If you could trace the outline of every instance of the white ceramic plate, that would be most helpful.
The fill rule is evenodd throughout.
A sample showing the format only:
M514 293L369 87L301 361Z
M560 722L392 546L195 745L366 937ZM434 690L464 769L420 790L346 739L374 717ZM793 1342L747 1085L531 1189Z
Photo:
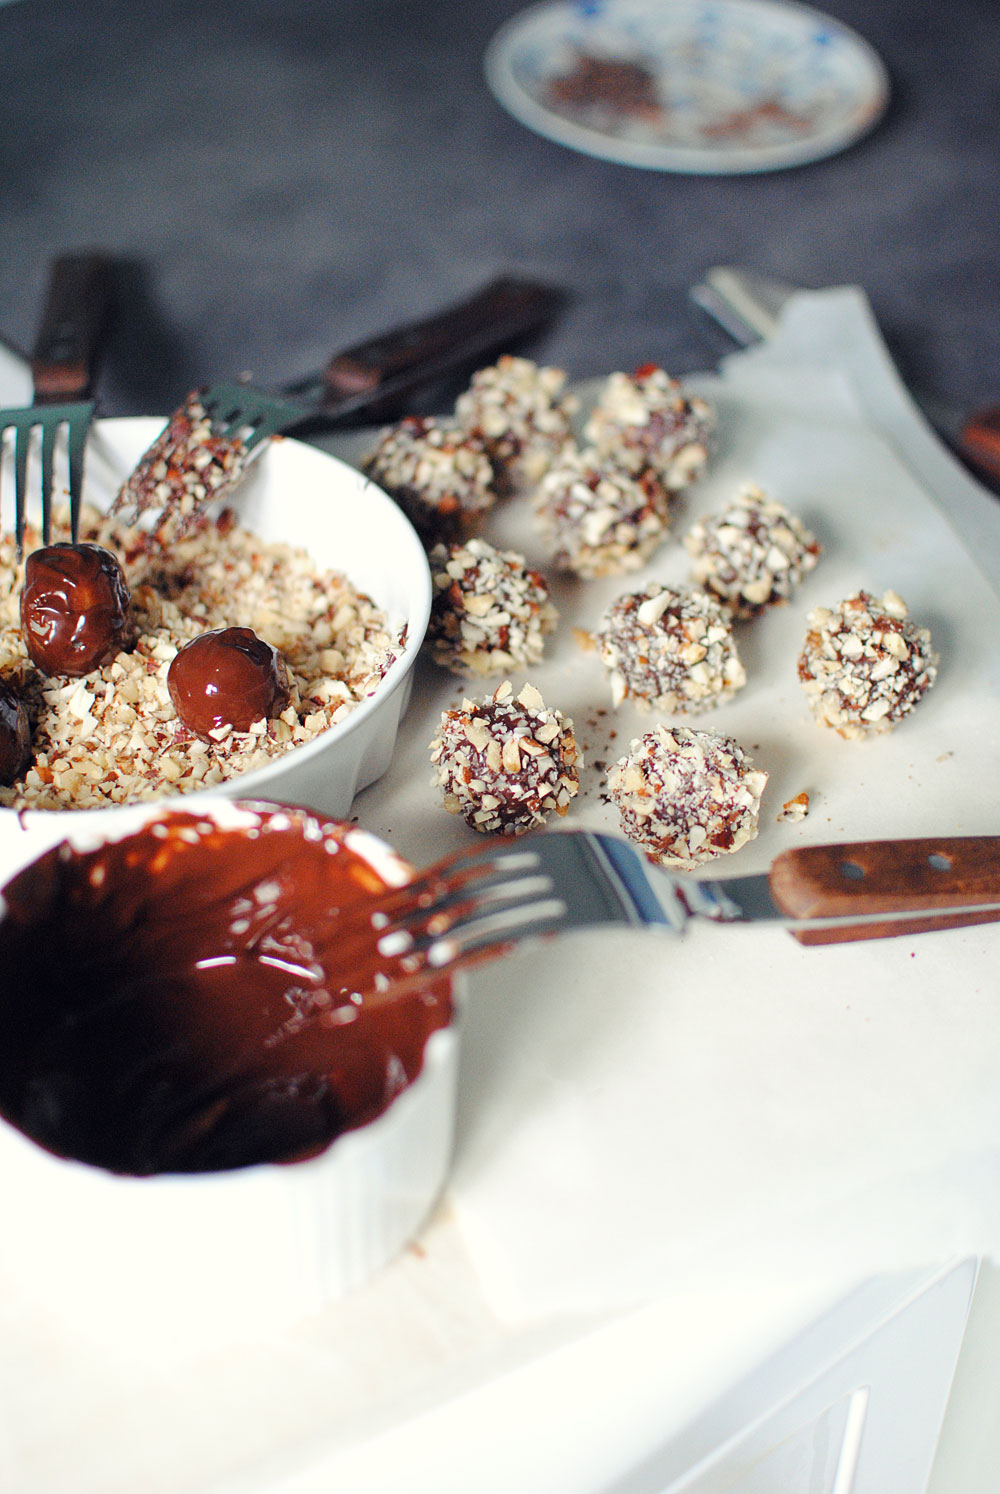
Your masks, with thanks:
M889 91L887 73L878 55L859 35L818 11L783 0L558 0L528 9L505 24L489 44L484 61L487 80L498 101L530 129L570 148L625 164L674 172L713 174L759 172L803 164L841 150L872 128L886 107ZM553 96L553 85L571 73L582 57L596 60L599 70L625 63L637 64L646 76L648 104L640 110L600 101L568 105Z

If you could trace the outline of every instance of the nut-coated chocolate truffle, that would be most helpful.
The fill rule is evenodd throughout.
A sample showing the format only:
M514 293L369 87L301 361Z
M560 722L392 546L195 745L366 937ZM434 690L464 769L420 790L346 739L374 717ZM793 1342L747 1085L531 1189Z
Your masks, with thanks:
M279 714L289 700L286 666L277 650L247 627L231 627L204 632L178 651L169 667L167 684L175 710L187 728L204 738L227 726L245 732L255 723Z
M491 695L480 701L464 700L461 708L443 711L431 748L435 784L442 790L445 810L462 815L473 829L487 834L518 835L541 825L551 812L563 817L578 792L582 757L574 735L572 721L557 710L547 708L538 690L526 683L516 698L508 680Z
M21 633L30 658L43 673L81 676L89 673L131 644L130 595L119 560L101 545L82 543L59 543L33 551L27 558L20 602Z

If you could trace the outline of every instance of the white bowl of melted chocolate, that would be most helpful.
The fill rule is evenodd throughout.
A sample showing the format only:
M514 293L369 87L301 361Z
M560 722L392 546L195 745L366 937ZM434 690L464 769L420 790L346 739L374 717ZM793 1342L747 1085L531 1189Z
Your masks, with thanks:
M370 917L371 897L408 882L412 871L390 848L356 827L280 806L208 798L198 805L125 810L111 835L95 835L92 816L73 821L67 839L14 871L0 893L0 1045L0 1144L7 1190L6 1263L68 1313L149 1313L150 1298L197 1336L291 1320L356 1287L393 1258L422 1226L444 1183L452 1146L457 1058L452 985L445 979L398 995L393 959L377 953Z
M187 406L184 453L178 454L175 421L124 419L97 422L88 447L83 511L77 543L70 543L67 512L58 509L49 546L29 525L22 563L11 535L0 536L0 870L28 830L53 844L67 815L112 811L139 803L215 793L311 804L334 817L346 817L355 794L386 770L430 609L430 577L422 546L400 509L371 481L332 457L292 439L276 438L254 455L236 484ZM182 460L192 467L179 506L170 499ZM135 503L135 473L145 472L144 507ZM169 431L175 446L161 454Z

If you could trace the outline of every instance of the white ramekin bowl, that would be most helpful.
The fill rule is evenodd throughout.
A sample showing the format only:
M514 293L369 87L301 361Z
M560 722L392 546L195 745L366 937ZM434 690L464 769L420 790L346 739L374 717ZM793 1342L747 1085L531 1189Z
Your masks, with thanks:
M427 629L432 584L423 546L398 506L358 471L324 452L290 438L276 438L252 464L232 503L240 523L267 541L280 541L305 548L318 566L345 573L356 589L370 596L387 614L393 633L405 632L404 645L376 689L341 722L262 767L207 790L156 801L181 806L219 795L307 805L333 818L347 818L354 795L386 772L393 754L398 728L409 700L413 668ZM108 507L121 481L162 428L163 420L142 417L102 420L95 424L88 448L84 499L100 508ZM96 810L0 811L0 874L29 841L37 850L59 841L69 822L84 818L106 823L129 811L112 807Z
M425 1223L443 1189L451 1162L457 1093L458 1015L429 1036L421 1072L374 1121L341 1135L320 1156L290 1164L264 1164L227 1172L137 1178L118 1176L91 1165L55 1157L0 1118L0 1172L4 1180L4 1228L0 1233L0 1277L22 1301L57 1318L64 1328L120 1342L124 1352L143 1342L161 1356L187 1356L285 1328L362 1285L397 1256ZM98 825L94 816L68 816L67 840L81 852L140 830L165 813L195 807L178 801L128 809ZM412 871L383 841L349 826L350 845L392 886L407 881ZM258 811L279 808L201 797L195 812L229 828L251 823ZM0 879L0 887L36 857L32 851ZM0 939L3 934L3 900L0 896Z

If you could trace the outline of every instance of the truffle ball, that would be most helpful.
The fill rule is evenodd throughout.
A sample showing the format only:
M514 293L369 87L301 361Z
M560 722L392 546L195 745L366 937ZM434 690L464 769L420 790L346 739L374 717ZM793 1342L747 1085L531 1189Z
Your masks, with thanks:
M693 575L696 582L728 604L737 618L752 618L770 606L787 601L794 589L816 565L821 551L816 539L797 517L755 485L746 485L722 513L702 520L694 525L683 541L693 561Z
M0 681L0 785L8 786L13 784L27 766L31 757L31 728L24 702L14 688L8 682Z
M531 359L504 355L492 366L476 371L467 390L456 401L455 414L460 426L482 440L494 462L506 490L515 492L533 489L571 436L571 416L577 403L563 393L567 375L559 368L537 366Z
M515 698L510 683L505 681L494 694L480 701L464 700L460 709L445 710L430 749L434 772L433 783L443 791L445 809L463 816L475 831L513 836L538 827L551 812L564 816L578 789L582 758L573 733L573 723L557 710L546 708L539 691L527 683Z
M473 537L464 544L435 547L429 556L434 590L427 638L436 663L461 676L504 673L542 660L544 635L555 627L557 617L544 576L527 567L523 557L512 551L499 551L484 540Z
M205 739L227 727L245 733L256 723L280 713L289 700L286 666L277 650L247 627L232 627L204 632L178 651L170 665L167 678L168 689L177 714L188 729Z
M639 709L693 715L729 700L747 679L735 646L729 612L718 600L695 588L675 590L652 581L644 590L620 596L603 616L594 635L598 654L609 672L613 703L617 706L630 697Z
M467 533L472 523L495 503L495 468L481 438L470 434L455 422L425 417L408 417L383 432L375 448L364 460L362 469L400 505L426 544L458 539Z
M584 427L584 440L595 446L601 455L635 474L650 466L669 491L680 491L702 472L708 457L708 440L714 418L708 404L698 397L687 395L679 383L654 364L642 365L632 376L618 371L609 376Z
M670 518L670 495L651 468L634 474L608 464L593 447L578 451L568 447L542 480L535 496L535 514L538 527L549 545L555 566L584 578L619 574L639 568L662 542L668 530Z
M55 544L33 551L26 559L24 581L20 598L20 617L23 642L34 665L46 674L60 674L75 677L88 674L133 642L130 608L131 598L120 563L110 551L93 543Z
M818 607L809 614L807 635L798 663L798 674L816 720L848 739L859 739L891 730L919 701L937 678L937 658L928 629L911 623L905 601L892 590L879 599L861 591L832 608Z
M744 750L731 738L712 732L660 725L630 744L629 753L608 770L609 797L618 810L623 832L659 863L683 869L694 867L720 855L735 852L757 835L760 803L768 775L756 769Z

